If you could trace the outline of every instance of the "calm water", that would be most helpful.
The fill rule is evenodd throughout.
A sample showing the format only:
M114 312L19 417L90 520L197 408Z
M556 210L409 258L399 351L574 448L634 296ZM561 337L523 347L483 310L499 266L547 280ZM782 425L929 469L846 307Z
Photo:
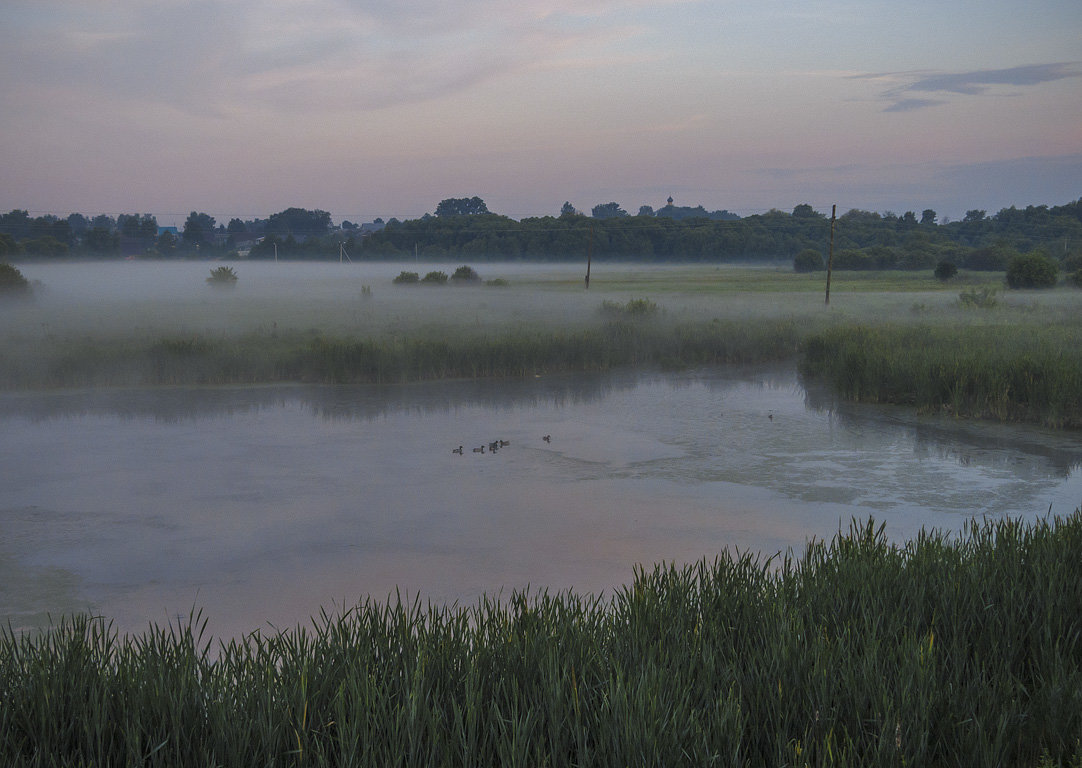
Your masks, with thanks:
M1082 436L916 417L902 410L830 406L805 393L791 368L567 377L380 387L271 387L0 395L0 619L17 627L42 626L50 615L85 609L109 616L122 631L138 631L201 606L219 636L304 623L323 606L333 611L371 594L381 600L396 589L426 599L472 603L479 595L527 587L608 592L631 579L635 564L693 560L735 548L768 554L803 546L808 537L829 538L854 517L882 520L896 540L927 526L955 531L972 515L1041 517L1049 510L1064 515L1082 504ZM500 439L510 442L495 453L471 450Z

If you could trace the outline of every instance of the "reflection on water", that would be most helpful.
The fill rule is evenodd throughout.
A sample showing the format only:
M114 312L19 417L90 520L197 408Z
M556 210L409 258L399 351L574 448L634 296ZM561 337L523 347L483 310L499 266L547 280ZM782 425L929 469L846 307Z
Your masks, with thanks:
M1082 503L1082 435L916 416L904 410L835 404L821 393L802 389L790 368L660 374L638 373L362 387L279 386L0 395L0 452L6 459L0 495L0 617L19 627L41 626L47 616L79 609L99 611L130 632L203 606L216 633L234 636L266 624L293 625L327 607L348 606L367 594L380 599L397 589L441 601L473 602L479 595L526 587L606 592L630 580L635 563L695 560L731 547L768 554L802 546L808 537L830 537L853 517L876 516L896 539L910 536L923 525L955 530L971 515L1039 517L1049 509L1064 515ZM508 442L493 454L490 442Z

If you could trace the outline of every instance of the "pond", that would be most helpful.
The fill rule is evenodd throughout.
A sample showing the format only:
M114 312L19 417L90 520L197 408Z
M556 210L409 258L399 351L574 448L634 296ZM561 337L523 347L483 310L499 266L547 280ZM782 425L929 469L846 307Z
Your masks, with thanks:
M904 540L924 526L956 531L973 515L1037 517L1070 513L1082 503L1082 435L916 416L907 410L839 405L800 386L792 366L663 373L549 376L531 379L352 387L302 386L152 389L0 394L0 453L4 458L0 503L0 620L19 629L44 626L61 614L82 609L109 617L122 632L137 632L201 609L218 637L305 623L322 608L335 613L369 596L381 601L395 593L460 605L523 588L609 593L632 580L636 565L691 562L727 550L800 553L808 537L830 538L854 518L882 521L891 539Z

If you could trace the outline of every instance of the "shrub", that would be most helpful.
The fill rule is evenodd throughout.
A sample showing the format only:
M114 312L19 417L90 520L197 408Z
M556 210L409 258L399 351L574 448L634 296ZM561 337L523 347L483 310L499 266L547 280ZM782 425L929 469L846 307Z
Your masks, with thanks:
M1067 279L1069 283L1077 287L1082 288L1082 269L1079 269L1071 274Z
M0 295L9 294L24 294L30 292L30 286L27 280L16 267L8 263L0 263Z
M1082 253L1073 253L1063 258L1060 263L1060 266L1063 272L1068 273L1073 273L1082 269Z
M414 284L419 283L420 279L418 273L414 272L402 271L398 276L394 278L393 283L398 284Z
M211 270L211 276L206 279L207 284L221 286L230 286L235 285L238 277L232 267L226 266L222 266Z
M934 275L936 279L944 282L953 278L958 274L958 267L953 263L945 260L939 262L935 268Z
M1006 278L1008 286L1013 289L1054 287L1057 281L1058 263L1038 250L1026 254L1012 258L1008 264Z
M448 276L443 271L432 271L425 275L425 277L420 281L425 284L436 285L442 285L448 283Z
M659 307L656 303L645 298L629 300L625 305L609 300L603 300L601 307L601 312L606 315L617 317L648 317L657 314Z
M486 286L497 287L507 287L511 284L506 279L500 278L497 278L486 281L485 284Z
M991 308L995 306L997 302L997 289L986 286L978 289L976 288L961 292L959 296L960 305L964 308Z
M794 261L794 271L802 273L817 271L824 269L824 261L819 251L810 248L802 251L795 256Z
M479 274L471 267L464 265L456 269L450 278L453 283L468 283L479 284L481 281Z

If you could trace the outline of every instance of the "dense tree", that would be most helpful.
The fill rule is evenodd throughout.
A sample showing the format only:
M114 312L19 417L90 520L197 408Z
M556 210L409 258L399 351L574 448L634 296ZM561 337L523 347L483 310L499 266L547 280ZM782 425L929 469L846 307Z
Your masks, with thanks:
M442 200L437 206L435 213L435 217L447 217L477 215L490 213L485 203L481 198L475 196L471 198L450 198Z
M14 238L5 232L0 231L0 260L11 258L19 253L19 247Z
M626 217L629 215L627 211L620 207L618 203L614 202L608 202L610 203L600 204L593 207L591 213L593 218L599 219L618 218Z
M952 262L944 260L938 263L934 271L935 278L944 282L953 278L958 274L958 267Z
M320 210L309 210L301 208L291 207L279 213L273 214L268 219L265 230L269 234L284 236L292 235L296 238L303 239L314 237L322 237L328 233L331 223L331 217L328 212Z
M10 264L0 262L0 296L25 294L29 292L30 285L27 280L17 268Z
M804 249L794 257L794 270L797 272L809 272L821 270L825 268L824 260L820 251L813 249Z
M215 230L215 219L208 214L192 211L185 222L182 235L182 239L186 246L198 248L205 247L211 244L211 238Z
M937 215L935 210L931 209L925 209L922 213L920 221L920 224L929 226L936 224Z
M811 205L806 203L797 205L793 210L792 215L795 218L824 218L826 215L816 212Z
M90 252L99 255L113 255L119 252L120 238L118 233L100 226L93 226L86 234L83 241L84 248Z
M572 205L569 201L565 201L565 202L561 208L560 213L560 217L576 215L578 212Z
M651 217L655 216L655 212L652 206L646 205L641 205L637 215L644 217Z
M79 213L72 213L67 218L68 225L74 237L82 237L91 226L88 218Z

